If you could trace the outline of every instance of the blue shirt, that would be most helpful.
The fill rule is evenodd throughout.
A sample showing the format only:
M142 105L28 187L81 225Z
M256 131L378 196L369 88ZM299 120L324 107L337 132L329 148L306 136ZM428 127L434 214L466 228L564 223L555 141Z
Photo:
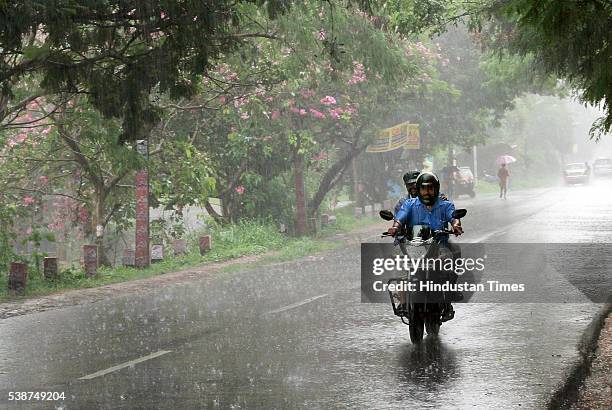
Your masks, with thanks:
M421 225L428 225L431 229L438 230L444 229L446 223L452 222L452 215L455 210L453 202L437 199L430 212L421 202L419 198L411 198L404 201L399 210L395 215L395 219L403 225L406 224L410 226Z
M411 199L410 195L407 195L407 196L400 198L394 208L394 214L397 215L402 206L407 200Z
M397 215L402 206L407 200L411 199L413 198L409 195L405 195L407 196L400 198L394 208L394 214ZM442 200L446 201L446 199L442 199L442 195L445 195L442 193L441 192L439 201L443 201Z

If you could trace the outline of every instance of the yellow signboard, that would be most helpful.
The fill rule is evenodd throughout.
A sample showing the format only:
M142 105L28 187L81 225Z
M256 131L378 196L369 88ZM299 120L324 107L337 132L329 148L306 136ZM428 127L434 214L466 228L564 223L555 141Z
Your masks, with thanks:
M404 148L408 150L416 150L420 149L420 132L418 124L407 124L407 130L406 128L407 133L406 142Z
M406 122L380 131L377 135L376 139L366 148L366 152L375 153L388 152L403 147L410 150L415 150L420 148L420 142L419 125Z

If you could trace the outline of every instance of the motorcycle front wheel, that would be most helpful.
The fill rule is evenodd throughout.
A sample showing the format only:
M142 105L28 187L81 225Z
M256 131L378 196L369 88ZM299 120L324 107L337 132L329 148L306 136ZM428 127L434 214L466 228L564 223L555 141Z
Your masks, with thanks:
M421 315L417 313L413 317L409 322L409 327L410 339L413 344L417 344L421 342L423 338L424 332L424 320Z
M436 316L432 316L428 317L425 321L425 327L427 334L434 335L438 335L440 327L440 322L437 314Z

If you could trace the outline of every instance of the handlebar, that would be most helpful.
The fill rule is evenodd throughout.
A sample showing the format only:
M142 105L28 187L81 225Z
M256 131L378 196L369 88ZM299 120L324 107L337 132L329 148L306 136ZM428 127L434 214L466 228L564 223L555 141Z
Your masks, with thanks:
M450 235L455 233L451 230L436 230L432 231L432 237L435 237L443 235ZM400 234L400 231L394 235L391 235L386 231L381 234L381 237L392 236L404 236Z
M442 236L448 236L455 233L453 231L444 229L442 230L436 230L432 231L432 235L428 240L424 240L419 237L413 239L409 241L404 241L403 238L405 235L403 231L399 230L394 236L394 245L397 245L401 243L406 243L411 246L419 246L433 244L434 240L438 239ZM387 232L383 232L381 237L387 237L392 236Z

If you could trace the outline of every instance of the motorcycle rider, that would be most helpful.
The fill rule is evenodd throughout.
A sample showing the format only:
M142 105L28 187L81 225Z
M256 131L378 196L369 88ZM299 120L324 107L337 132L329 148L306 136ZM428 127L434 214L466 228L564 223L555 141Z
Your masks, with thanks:
M421 172L417 170L406 172L403 176L403 180L406 187L407 193L405 197L400 198L394 208L394 214L397 214L405 201L409 199L418 197L418 192L416 188L416 183L417 179ZM444 193L440 193L440 199L447 201L448 197Z
M416 181L417 197L405 200L399 210L395 215L394 225L388 229L388 234L394 236L403 225L415 226L416 225L427 225L433 230L442 230L448 222L453 232L456 236L462 235L463 231L460 220L451 218L455 208L454 203L439 198L440 184L439 180L436 175L430 172L423 172L417 177ZM463 299L461 292L451 292L451 301L458 301ZM449 243L448 247L454 255L458 255L459 251L457 247ZM456 283L457 279L457 274L451 273L451 283Z

